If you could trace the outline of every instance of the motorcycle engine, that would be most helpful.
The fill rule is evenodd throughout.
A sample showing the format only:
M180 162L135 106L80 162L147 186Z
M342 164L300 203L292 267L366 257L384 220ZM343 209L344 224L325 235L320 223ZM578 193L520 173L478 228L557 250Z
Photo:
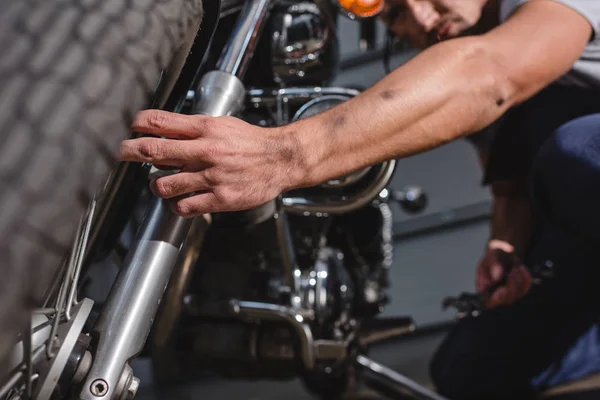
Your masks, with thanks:
M281 272L280 258L275 249L258 249L259 243L276 242L269 232L270 221L249 229L253 238L227 234L227 229L217 229L208 237L205 245L209 248L199 261L197 274L184 301L185 311L177 341L178 352L187 355L187 367L209 369L229 378L240 379L292 379L303 372L301 336L295 326L282 318L272 318L272 314L265 314L280 307L296 319L302 319L310 324L310 333L313 340L342 340L351 333L353 321L354 283L348 272L343 253L328 247L320 249L314 257L304 257L309 251L308 247L300 256L301 270L299 277L298 305L290 307L289 289L286 285ZM239 303L263 304L265 308L254 310L263 313L256 318L236 318L230 309L232 299L240 299ZM223 237L228 235L227 250L223 247ZM238 240L252 242L244 247ZM237 248L234 256L228 245Z
M367 190L384 166L378 165L344 176L313 188L297 191L289 196L325 203L355 196L369 200L356 209L336 215L332 213L288 212L290 241L294 254L296 292L292 291L284 267L286 263L278 226L277 207L270 203L253 211L215 214L183 300L183 312L171 343L178 359L177 375L194 370L210 370L226 377L238 379L292 379L306 372L306 358L317 358L317 368L330 368L347 356L348 346L355 332L357 319L372 317L380 312L386 301L387 271L391 262L391 216L385 205L374 201L379 193L369 194ZM315 88L280 89L271 91L257 89L249 91L246 121L268 126L279 125L310 117L336 106L358 94L355 90L340 88ZM304 342L310 336L311 348Z

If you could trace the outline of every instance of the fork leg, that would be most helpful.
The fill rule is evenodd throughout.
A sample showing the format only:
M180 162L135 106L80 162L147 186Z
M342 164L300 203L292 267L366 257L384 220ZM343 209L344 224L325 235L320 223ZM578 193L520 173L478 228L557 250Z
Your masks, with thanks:
M108 400L116 397L133 382L127 362L141 351L151 326L163 292L169 280L171 272L191 222L171 213L167 201L156 198L153 203L137 238L111 290L108 300L94 329L98 339L93 363L80 395L81 400Z

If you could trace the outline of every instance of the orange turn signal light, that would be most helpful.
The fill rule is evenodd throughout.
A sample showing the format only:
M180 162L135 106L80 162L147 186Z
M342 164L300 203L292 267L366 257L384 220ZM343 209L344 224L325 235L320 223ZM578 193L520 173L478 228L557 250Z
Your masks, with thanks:
M357 17L362 18L366 18L374 16L381 12L385 4L385 0L338 0L340 6L350 13Z

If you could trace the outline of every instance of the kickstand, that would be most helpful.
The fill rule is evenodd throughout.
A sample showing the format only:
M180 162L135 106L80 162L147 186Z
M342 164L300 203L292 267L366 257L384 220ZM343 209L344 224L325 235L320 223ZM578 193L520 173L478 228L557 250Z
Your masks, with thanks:
M363 370L365 379L365 384L373 390L393 399L404 400L408 399L431 400L449 400L441 396L399 373L372 360L364 356L360 355L356 358L356 363L359 368Z

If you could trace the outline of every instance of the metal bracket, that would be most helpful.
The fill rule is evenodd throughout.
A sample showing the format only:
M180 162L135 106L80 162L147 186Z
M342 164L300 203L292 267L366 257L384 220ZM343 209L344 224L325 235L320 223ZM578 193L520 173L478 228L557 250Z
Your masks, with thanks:
M60 377L83 328L92 309L93 301L86 298L74 307L72 318L65 324L60 326L57 333L61 345L51 362L42 382L37 387L39 388L33 396L36 400L49 400Z
M396 394L398 399L406 399L407 394L419 400L449 400L444 397L423 386L401 374L370 359L364 356L360 355L356 358L356 365L377 382L380 386L385 386L385 390L376 390Z

